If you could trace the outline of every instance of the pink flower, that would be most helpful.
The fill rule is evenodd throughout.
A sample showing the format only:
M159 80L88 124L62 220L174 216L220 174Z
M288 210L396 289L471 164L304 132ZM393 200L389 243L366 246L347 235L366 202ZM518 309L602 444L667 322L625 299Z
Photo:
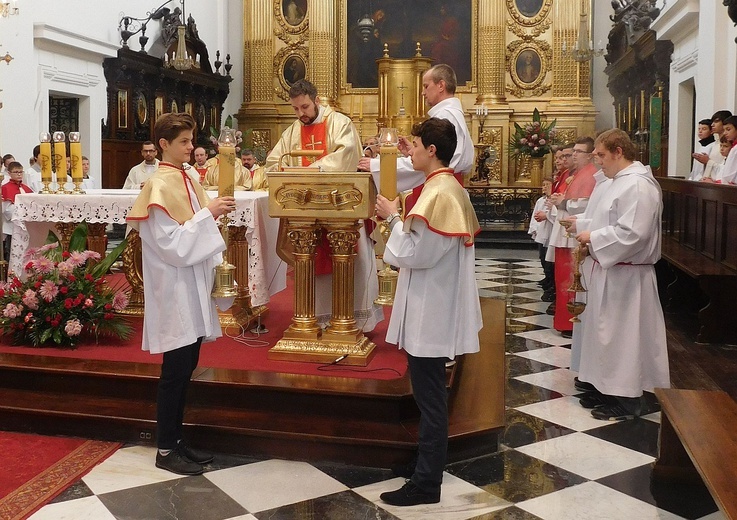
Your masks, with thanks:
M99 260L101 257L100 253L94 251L88 250L83 253L84 254L86 259Z
M68 278L73 273L75 266L67 260L58 264L57 269L60 276L64 278Z
M51 302L58 293L59 291L57 286L54 282L50 280L46 280L39 289L39 293L43 299L47 302Z
M129 303L129 299L127 294L123 291L119 291L114 294L112 301L112 305L114 310L119 312L125 309Z
M36 292L31 289L27 289L24 294L22 298L23 303L29 308L33 310L38 309L38 300Z
M70 252L70 258L66 261L75 267L80 266L84 264L87 258L84 253L78 251Z
M33 314L31 313L29 313L25 316L24 321L25 323L29 323L32 319L33 321Z
M520 143L524 145L525 144L527 144L528 140L526 138L522 138L521 140L520 138Z
M46 257L40 257L32 262L34 270L40 273L44 273L44 274L52 272L54 268L54 262Z
M76 336L80 334L82 330L82 326L79 320L73 319L66 322L64 330L68 336Z
M540 139L539 144L541 145L545 145L547 141L544 139Z
M84 303L84 307L87 308L92 307L94 304L92 299L88 298L87 298Z
M3 310L3 316L11 319L20 316L22 311L22 307L17 306L12 303L8 303Z

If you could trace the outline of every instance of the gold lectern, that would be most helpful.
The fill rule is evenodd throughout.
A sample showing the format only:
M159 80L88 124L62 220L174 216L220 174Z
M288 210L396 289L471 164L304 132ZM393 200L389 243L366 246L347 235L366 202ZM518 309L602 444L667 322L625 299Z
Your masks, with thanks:
M357 326L354 311L354 271L355 249L359 236L360 220L369 218L373 213L376 194L370 172L324 172L306 169L299 172L275 172L269 174L269 215L283 219L290 245L293 250L295 281L293 318L283 337L269 352L268 359L329 363L346 354L342 364L366 366L373 355L375 346ZM331 249L333 275L332 292L332 314L327 328L322 332L315 315L315 268L316 248L324 229Z

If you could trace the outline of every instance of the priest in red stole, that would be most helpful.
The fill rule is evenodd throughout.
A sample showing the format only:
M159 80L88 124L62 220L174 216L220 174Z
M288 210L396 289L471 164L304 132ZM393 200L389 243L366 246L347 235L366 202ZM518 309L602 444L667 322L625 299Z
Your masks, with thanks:
M565 337L572 337L573 324L570 320L572 316L567 308L569 297L568 289L573 281L573 260L572 251L578 245L574 237L567 237L567 233L560 223L561 219L569 216L582 214L585 210L588 200L595 185L594 175L598 169L592 162L594 142L590 137L582 137L577 139L573 149L574 172L559 186L558 209L556 222L551 233L550 245L554 250L556 296L555 305L554 328Z
M319 168L323 171L338 171L349 172L356 171L362 152L360 137L351 120L346 116L320 104L316 87L307 80L298 80L289 90L290 102L297 119L283 134L266 159L265 172L276 171L281 155L294 150L320 150L323 154L315 160L311 157L286 157L283 162L283 166ZM355 318L359 327L365 332L372 330L378 322L383 321L383 309L373 303L378 295L378 282L373 245L364 227L361 227L355 262ZM324 235L318 247L315 269L315 312L319 323L326 324L331 314L332 292L332 270L329 245ZM284 261L291 262L288 243L279 252Z

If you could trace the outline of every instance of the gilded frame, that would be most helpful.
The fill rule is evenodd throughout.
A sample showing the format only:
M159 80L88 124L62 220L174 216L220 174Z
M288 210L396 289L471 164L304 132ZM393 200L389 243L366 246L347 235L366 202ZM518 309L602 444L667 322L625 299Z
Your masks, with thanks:
M287 21L283 11L283 5L285 0L273 0L273 10L275 19L281 28L289 34L300 34L306 31L309 24L309 10L307 4L308 4L305 0L305 13L301 22L296 25L293 25ZM295 0L300 1L302 0Z
M340 39L339 52L339 63L340 93L345 94L378 94L379 88L362 88L354 87L347 81L348 75L347 65L348 55L348 33L350 22L347 17L348 13L347 5L349 0L340 0L339 9L339 35ZM479 1L501 1L499 0L471 0L471 33L470 37L471 45L471 69L470 80L464 84L458 84L456 93L472 93L477 84L478 64L477 40L478 28L478 9ZM428 56L427 49L422 49L424 56ZM546 4L552 4L552 0L544 0Z
M519 11L516 4L517 0L506 0L507 8L514 21L519 24L526 27L532 27L537 25L547 17L553 5L553 0L542 0L542 6L537 14L533 17L527 17Z
M117 91L117 103L118 123L117 127L120 129L126 129L129 127L128 122L128 90L121 89Z
M273 60L273 69L274 75L278 78L281 89L276 93L280 98L286 101L289 99L288 94L291 85L285 76L284 71L288 61L293 58L297 58L301 60L304 65L304 78L308 77L309 71L308 49L304 47L296 45L290 45L279 50Z
M550 64L552 56L552 50L547 42L533 40L528 42L517 40L509 45L507 54L508 70L513 82L519 89L526 90L534 90L540 88L550 70ZM539 59L539 71L534 81L527 81L518 74L517 65L522 53L533 52Z
M155 123L164 112L164 108L165 104L164 95L158 94L155 99L154 122Z

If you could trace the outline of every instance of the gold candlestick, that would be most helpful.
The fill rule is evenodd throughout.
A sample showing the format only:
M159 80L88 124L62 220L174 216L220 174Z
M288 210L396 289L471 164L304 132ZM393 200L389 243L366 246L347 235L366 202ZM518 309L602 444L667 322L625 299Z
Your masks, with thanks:
M53 180L52 171L51 135L47 132L42 132L39 137L40 141L40 148L39 159L41 167L41 180L43 184L43 189L39 192L42 194L48 194L52 193L49 186Z
M398 150L397 146L399 139L397 130L393 128L382 128L379 138L380 146L380 194L391 201L397 197L397 160ZM398 277L398 273L387 264L378 274L379 288L379 294L374 303L381 305L393 305ZM379 225L381 235L385 243L389 238L391 232L386 221L381 221Z
M53 134L54 145L53 158L54 170L56 173L57 188L56 193L61 194L69 193L63 188L67 178L66 151L66 137L65 133L61 131L58 131Z
M582 282L582 276L580 267L585 255L583 249L585 246L580 245L573 250L574 264L573 280L571 285L568 289L569 299L567 303L567 309L572 316L569 321L573 323L580 323L579 315L584 312L586 305L586 295L587 291ZM581 294L584 301L577 301L577 296Z
M218 196L234 196L235 147L237 140L234 130L224 126L218 139L219 161ZM237 290L235 286L235 266L227 261L227 247L229 243L228 226L230 220L226 214L221 219L222 227L221 231L226 247L222 254L223 262L215 268L215 283L213 288L212 295L217 298L237 297Z
M83 182L82 159L82 151L79 132L69 132L70 149L70 153L72 172L72 180L75 186L72 192L74 194L84 194L85 192L81 187Z

